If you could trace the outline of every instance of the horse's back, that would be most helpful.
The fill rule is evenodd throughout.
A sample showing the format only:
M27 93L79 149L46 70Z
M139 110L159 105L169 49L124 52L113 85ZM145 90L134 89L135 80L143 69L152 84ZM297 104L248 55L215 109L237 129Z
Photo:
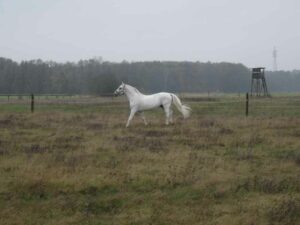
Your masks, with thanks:
M152 96L152 97L157 99L161 101L170 100L172 99L171 93L164 92L160 92L155 94L149 95L147 96Z
M165 92L160 92L152 95L156 95L166 97L170 97L171 93Z
M170 93L165 92L162 92L158 93L150 95L144 95L140 102L140 104L141 108L148 109L161 106L167 104L171 101L172 97Z

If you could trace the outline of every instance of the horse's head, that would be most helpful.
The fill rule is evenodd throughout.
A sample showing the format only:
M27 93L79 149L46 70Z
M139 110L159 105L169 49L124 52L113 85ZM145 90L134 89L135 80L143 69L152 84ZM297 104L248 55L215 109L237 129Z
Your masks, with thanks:
M124 95L125 93L125 85L122 81L122 84L115 90L114 95L117 96Z

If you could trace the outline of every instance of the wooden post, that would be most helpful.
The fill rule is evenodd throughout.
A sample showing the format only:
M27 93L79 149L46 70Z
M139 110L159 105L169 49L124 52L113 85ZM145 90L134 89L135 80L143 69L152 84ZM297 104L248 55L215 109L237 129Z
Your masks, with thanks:
M247 91L246 96L246 108L245 112L246 116L248 116L249 108L249 95Z
M31 94L31 113L35 112L34 111L34 94Z

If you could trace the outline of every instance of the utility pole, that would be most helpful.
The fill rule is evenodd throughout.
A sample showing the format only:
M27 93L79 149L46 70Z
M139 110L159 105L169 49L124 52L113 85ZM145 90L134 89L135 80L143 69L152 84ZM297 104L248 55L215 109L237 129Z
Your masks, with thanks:
M273 52L273 71L277 71L278 67L277 69L277 50L275 46L274 45Z

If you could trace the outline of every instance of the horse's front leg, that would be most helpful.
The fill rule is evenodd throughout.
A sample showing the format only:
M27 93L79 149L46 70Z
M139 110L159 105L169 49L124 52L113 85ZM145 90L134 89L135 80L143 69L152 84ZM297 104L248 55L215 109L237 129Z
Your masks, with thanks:
M134 116L137 111L135 108L132 108L130 112L130 114L126 124L126 128L129 127L130 123Z

